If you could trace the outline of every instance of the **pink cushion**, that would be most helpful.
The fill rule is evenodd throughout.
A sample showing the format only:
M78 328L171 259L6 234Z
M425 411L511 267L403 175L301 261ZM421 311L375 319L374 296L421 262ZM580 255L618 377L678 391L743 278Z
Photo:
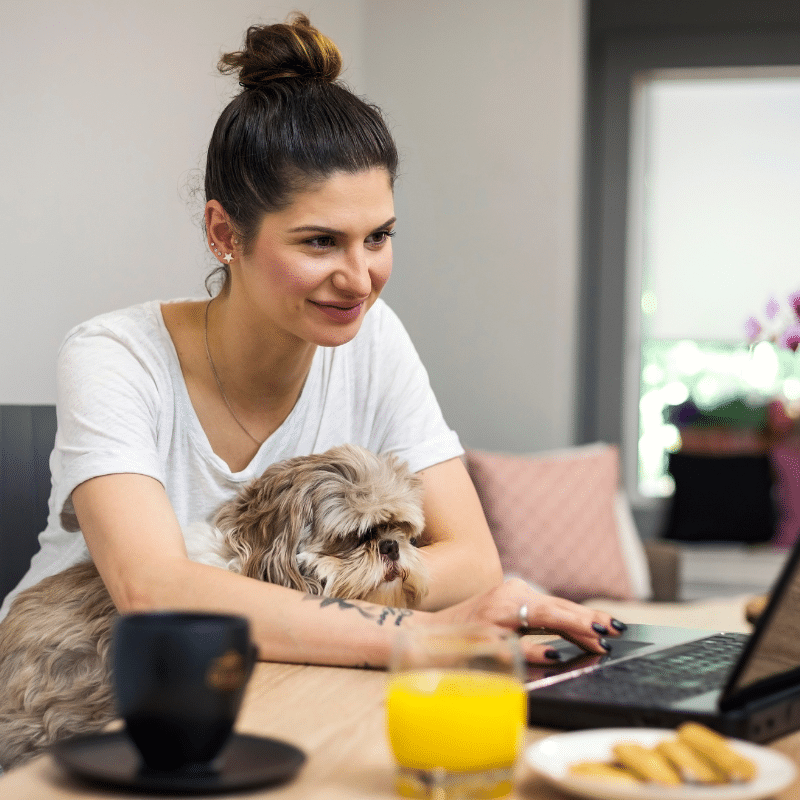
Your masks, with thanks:
M504 570L529 580L554 594L577 601L599 596L616 599L634 599L634 594L617 528L616 500L619 478L618 449L611 444L530 456L514 456L475 451L466 452L467 466L477 490L498 549Z

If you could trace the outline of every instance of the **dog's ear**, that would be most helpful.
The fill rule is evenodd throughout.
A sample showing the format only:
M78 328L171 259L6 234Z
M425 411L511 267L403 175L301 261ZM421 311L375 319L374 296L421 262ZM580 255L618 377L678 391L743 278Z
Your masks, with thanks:
M322 586L313 576L306 575L297 562L297 554L303 534L313 521L313 505L304 501L304 484L302 470L291 466L293 460L269 468L264 474L247 485L234 500L223 505L215 518L215 522L233 556L237 558L241 566L241 573L246 576L315 594L321 594Z

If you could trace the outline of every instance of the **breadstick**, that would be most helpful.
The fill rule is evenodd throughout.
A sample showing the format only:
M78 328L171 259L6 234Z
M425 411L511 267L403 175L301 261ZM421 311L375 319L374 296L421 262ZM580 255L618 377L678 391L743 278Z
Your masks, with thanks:
M670 739L658 743L655 749L665 757L668 761L678 772L684 781L705 784L719 784L726 783L728 779L725 773L718 769L710 762L704 759L686 743L680 740Z
M579 762L570 765L569 771L573 776L594 780L622 783L638 784L639 782L635 776L623 768L602 762Z
M678 785L682 783L680 776L664 757L655 751L633 742L622 742L613 747L613 753L618 762L635 774L640 779L666 785Z
M700 724L688 722L679 726L677 730L679 739L688 745L703 758L709 761L726 775L729 780L738 781L746 781L754 778L757 771L754 763L737 752L731 747L725 737Z

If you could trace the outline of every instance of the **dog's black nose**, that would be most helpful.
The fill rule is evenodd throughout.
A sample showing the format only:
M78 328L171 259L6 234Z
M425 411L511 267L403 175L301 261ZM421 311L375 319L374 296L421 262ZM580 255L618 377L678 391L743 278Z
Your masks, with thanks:
M394 561L399 558L399 547L397 541L393 540L382 540L379 545L379 550L380 554L385 556Z

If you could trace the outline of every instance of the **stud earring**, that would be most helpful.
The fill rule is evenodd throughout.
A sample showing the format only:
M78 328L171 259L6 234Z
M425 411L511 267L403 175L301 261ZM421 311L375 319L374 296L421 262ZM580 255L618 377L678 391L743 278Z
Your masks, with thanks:
M224 259L229 265L233 258L233 255L230 253L226 253L224 257Z
M211 243L210 241L210 246L214 252L218 257L222 257L222 253L221 252L218 248L216 244L212 241Z

